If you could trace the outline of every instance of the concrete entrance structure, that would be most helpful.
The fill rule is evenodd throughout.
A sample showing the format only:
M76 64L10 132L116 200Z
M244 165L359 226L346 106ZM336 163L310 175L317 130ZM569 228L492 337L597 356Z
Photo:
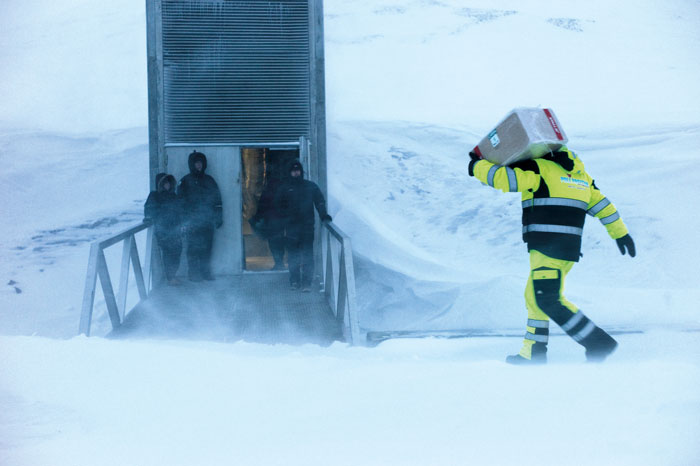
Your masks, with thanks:
M224 226L215 233L212 269L215 275L239 274L246 270L244 235L247 227L243 211L241 153L248 148L285 149L296 150L305 167L307 177L317 183L327 198L323 29L322 0L147 0L150 176L152 190L156 173L163 172L172 173L178 180L188 172L187 157L194 149L204 153L208 160L207 173L217 181L223 197Z
M316 281L310 294L289 289L286 272L266 272L265 241L255 237L247 221L255 211L259 187L270 167L297 156L304 165L306 177L317 183L327 198L322 0L146 0L147 16L149 115L149 171L152 190L156 173L172 173L178 180L188 173L188 156L194 149L207 155L207 173L216 180L222 195L224 224L215 232L212 269L217 278L214 282L186 282L177 286L161 286L160 262L151 223L145 221L113 236L92 242L80 320L80 333L90 336L96 293L100 288L115 338L203 338L215 340L329 344L339 338L353 344L364 344L355 303L355 283L351 239L329 221L316 233ZM114 287L104 251L122 244L122 257L118 286ZM142 259L138 251L136 235L146 231L146 250ZM131 269L139 296L128 296ZM186 275L186 260L181 261L180 275Z

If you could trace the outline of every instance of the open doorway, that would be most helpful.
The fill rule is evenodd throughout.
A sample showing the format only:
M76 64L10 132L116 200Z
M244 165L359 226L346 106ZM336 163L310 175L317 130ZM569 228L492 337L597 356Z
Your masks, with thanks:
M244 270L251 271L286 270L282 220L275 210L274 199L277 188L287 176L286 169L292 159L299 159L299 148L241 148L242 227L243 249L244 254L243 265Z

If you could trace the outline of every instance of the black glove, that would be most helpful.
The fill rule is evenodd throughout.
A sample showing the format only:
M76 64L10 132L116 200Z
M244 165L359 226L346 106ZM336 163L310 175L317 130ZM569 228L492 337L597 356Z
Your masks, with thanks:
M624 255L626 249L631 257L635 257L636 253L635 245L630 235L626 233L626 235L620 238L616 239L616 241L622 255Z
M473 152L469 152L470 161L468 167L468 174L473 177L474 175L473 167L479 160L483 159L477 154L472 151Z
M327 214L321 217L321 221L326 222L330 222L332 221L332 217L329 215Z

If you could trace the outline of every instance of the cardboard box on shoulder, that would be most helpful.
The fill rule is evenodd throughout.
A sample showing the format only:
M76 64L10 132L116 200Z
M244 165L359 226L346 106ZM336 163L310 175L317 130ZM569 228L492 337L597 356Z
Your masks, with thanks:
M472 150L483 158L499 165L507 165L522 160L541 157L545 154L558 149L567 143L568 139L554 113L551 109L533 108L515 108Z

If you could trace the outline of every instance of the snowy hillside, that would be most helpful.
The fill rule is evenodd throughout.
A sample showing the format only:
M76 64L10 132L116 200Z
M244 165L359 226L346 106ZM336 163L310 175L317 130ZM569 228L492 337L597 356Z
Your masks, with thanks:
M604 328L645 331L620 335L621 349L603 366L584 366L581 348L564 336L552 337L550 365L535 370L506 367L503 357L519 348L520 338L388 341L373 349L335 344L329 348L171 341L123 341L76 337L89 242L139 221L148 188L146 108L145 18L143 1L7 0L0 3L0 102L0 196L3 200L0 253L0 465L223 464L537 464L684 465L700 463L700 393L700 332L700 295L697 203L700 193L694 170L700 151L700 3L694 0L590 2L326 0L325 15L330 214L353 241L362 324L372 329L487 328L520 332L526 318L522 296L529 263L520 236L520 197L494 191L466 176L467 152L510 108L541 105L553 108L597 185L617 206L637 244L637 258L622 256L599 222L589 220L584 235L583 258L568 277L566 295ZM108 328L103 305L98 302L95 328ZM533 445L547 453L528 454Z

